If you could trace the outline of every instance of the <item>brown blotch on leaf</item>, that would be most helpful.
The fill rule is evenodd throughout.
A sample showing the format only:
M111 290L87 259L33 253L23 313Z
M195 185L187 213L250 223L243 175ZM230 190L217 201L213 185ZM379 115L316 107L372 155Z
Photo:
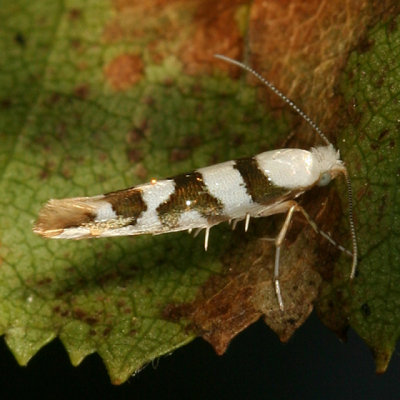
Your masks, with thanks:
M111 332L112 328L110 327L106 327L103 331L102 333L104 337L110 336L109 335Z
M68 12L68 16L70 20L78 20L82 15L82 10L78 8L71 8Z
M80 39L79 38L75 38L70 40L70 44L73 49L77 51L82 49L82 43Z
M312 0L305 2L301 0L290 1L290 12L288 12L288 2L272 2L256 0L251 5L247 34L249 38L248 53L252 55L248 62L259 73L272 82L288 97L298 104L307 113L327 132L336 132L342 99L335 95L335 87L347 61L349 52L356 47L365 34L367 27L385 18L382 13L389 8L387 2L375 2L371 9L371 4L367 1L354 2L344 13L342 2L335 2ZM282 101L275 96L267 95L271 103L282 108ZM315 132L301 134L306 140L308 135L315 141ZM269 37L273 40L264 40Z
M265 237L275 237L279 230L271 227L267 219L251 219L250 231L246 234L238 227L234 234L232 245L226 252L222 259L224 267L220 275L214 275L204 284L193 303L170 304L162 310L164 318L175 321L183 319L190 321L188 329L210 342L218 354L223 354L233 337L262 316L266 324L277 333L281 341L287 341L308 317L313 308L313 303L317 297L321 282L320 273L315 270L316 266L324 266L323 274L329 276L330 264L335 257L328 249L332 247L322 238L320 242L307 223L300 216L292 224L281 251L280 272L280 281L285 311L280 311L274 288L273 276L275 247L270 241L261 240ZM309 199L305 199L309 213L322 229L332 225L332 221L340 214L340 205L338 211L335 199L329 191L317 191ZM313 251L318 247L318 252Z
M148 178L149 173L148 172L148 171L142 163L138 163L135 167L134 172L135 176L142 180L143 181Z
M61 306L59 305L53 307L53 312L59 314L61 311Z
M197 148L197 147L203 143L203 139L201 136L197 135L188 135L190 136L185 136L182 141L183 146L193 149Z
M369 51L375 43L374 41L367 37L365 37L361 39L358 45L358 49L360 53L365 53Z
M222 54L235 59L240 59L243 45L243 36L240 30L237 15L238 8L246 5L250 8L250 2L247 0L235 0L228 2L216 2L212 0L204 0L198 2L193 18L192 26L193 32L186 41L182 43L178 56L184 63L186 73L194 75L206 71L210 72L218 64L218 68L230 71L236 76L240 73L237 69L233 69L229 65L214 58L214 54ZM211 17L210 13L210 9L214 10Z
M88 84L80 84L74 88L74 92L75 96L81 99L86 99L88 96L90 92L90 88Z
M177 162L185 160L189 158L191 154L191 151L187 149L177 148L175 148L171 150L169 158L170 162Z
M373 142L371 142L370 145L371 150L375 150L374 151L378 149L379 147L379 143Z
M56 92L54 92L50 94L44 101L47 107L48 106L53 106L58 104L62 98L61 94Z
M148 120L144 119L139 125L134 127L128 132L127 139L128 144L136 144L142 140L145 136L146 132L148 128Z
M235 244L233 250L224 257L224 262L229 271L226 275L214 276L205 284L197 298L193 303L180 305L169 305L164 311L163 315L168 319L176 320L181 318L190 319L189 329L202 337L210 343L218 354L224 354L231 340L240 332L263 316L266 322L279 336L282 341L286 341L304 321L312 310L312 303L317 293L320 278L315 271L310 271L304 258L294 261L294 257L288 255L292 249L285 249L286 256L282 257L281 275L280 280L285 306L285 311L281 312L278 305L272 279L274 250L270 243L261 241L257 237L241 240L241 245ZM295 262L288 268L284 266L288 260Z
M369 317L371 314L371 310L368 304L369 303L363 303L361 307L361 311L365 318Z
M48 277L46 277L42 279L37 282L38 286L41 286L50 284L52 282L52 278Z
M86 319L88 315L87 312L79 308L75 308L74 310L73 308L73 313L74 317L80 320L82 320Z
M391 18L389 23L388 26L388 32L391 33L395 32L398 28L398 24L397 19L393 18Z
M42 168L41 169L39 175L39 179L41 180L45 180L49 177L52 172L54 168L54 163L52 162L46 161Z
M136 163L141 161L144 157L142 151L138 150L140 149L133 148L127 150L127 154L128 160L132 163Z
M378 139L380 141L386 137L390 132L390 130L389 129L385 129L379 134Z
M17 32L14 36L14 41L22 48L26 46L26 37L21 32Z
M90 325L94 325L98 323L99 321L100 320L96 317L92 316L87 316L89 317L85 318L85 322L89 324Z
M134 85L142 79L144 66L141 58L134 54L121 54L112 60L104 69L104 73L108 81L114 90L120 91L128 89Z
M0 106L2 109L6 109L10 108L12 104L11 99L7 99L9 98L0 100Z
M194 149L201 145L203 141L201 137L197 135L191 135L184 137L181 141L181 146L174 148L171 150L169 158L171 162L177 162L185 160L191 157Z

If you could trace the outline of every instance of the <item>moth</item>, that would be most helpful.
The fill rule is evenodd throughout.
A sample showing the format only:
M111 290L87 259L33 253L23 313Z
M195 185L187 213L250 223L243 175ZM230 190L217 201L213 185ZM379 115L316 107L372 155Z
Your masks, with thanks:
M80 239L132 235L151 234L155 235L186 230L205 230L204 246L207 251L210 228L224 221L231 221L235 224L244 219L246 232L250 219L269 216L282 213L286 215L282 228L275 239L274 286L280 310L284 310L279 278L280 252L294 212L300 212L316 232L322 235L333 244L352 255L352 264L350 278L354 279L357 263L357 242L353 219L351 182L346 167L339 154L316 123L271 83L245 64L221 55L216 55L217 58L240 67L253 75L284 101L307 122L326 144L306 150L289 148L267 151L252 157L228 161L162 180L153 179L148 183L125 189L91 197L81 197L49 200L42 208L33 229L35 233L46 238L59 239ZM305 210L297 203L296 199L314 186L326 186L341 173L347 181L349 223L352 242L352 253L340 246L326 233L320 230Z

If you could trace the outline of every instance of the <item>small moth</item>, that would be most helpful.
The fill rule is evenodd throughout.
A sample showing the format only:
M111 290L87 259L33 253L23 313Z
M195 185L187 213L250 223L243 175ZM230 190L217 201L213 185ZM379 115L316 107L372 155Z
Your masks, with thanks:
M32 231L46 238L61 239L79 239L131 235L152 234L154 235L185 230L192 231L205 229L205 250L208 246L210 228L222 222L245 220L245 231L248 229L250 218L264 217L285 212L286 217L279 233L275 239L274 286L280 310L284 310L279 279L280 250L294 212L301 212L314 230L322 235L333 244L352 255L352 264L350 278L354 279L357 263L357 243L352 210L352 190L347 170L338 152L317 125L289 99L268 81L248 66L237 61L221 55L216 55L217 58L237 66L251 73L284 101L306 121L327 145L312 148L308 151L300 149L281 149L264 152L253 157L237 159L198 169L192 172L161 180L154 179L147 183L130 188L92 197L83 197L49 200L41 210ZM326 233L320 230L308 214L296 201L301 194L315 186L325 186L339 174L343 174L346 180L348 189L349 222L352 241L352 253L340 246Z

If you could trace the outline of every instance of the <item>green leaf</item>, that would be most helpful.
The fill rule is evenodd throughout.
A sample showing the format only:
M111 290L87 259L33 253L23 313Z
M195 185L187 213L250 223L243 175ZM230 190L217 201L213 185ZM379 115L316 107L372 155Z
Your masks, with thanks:
M58 335L75 366L91 353L99 352L114 383L122 382L149 361L192 340L196 336L184 320L171 321L171 305L191 302L208 278L222 269L221 256L227 249L232 233L227 225L212 230L210 251L204 252L202 235L194 239L185 233L87 241L49 241L32 234L32 224L42 204L51 198L98 194L139 184L153 177L162 178L220 161L255 154L261 145L266 147L282 134L282 128L271 121L257 97L256 90L244 82L234 82L222 76L193 77L184 72L180 60L173 55L156 63L139 41L133 45L106 41L104 29L111 14L108 3L86 2L83 7L51 0L31 3L20 1L8 2L1 12L8 17L1 29L0 104L0 190L2 194L0 202L0 329L18 362L23 365L44 345Z
M264 219L252 222L248 235L221 225L211 231L209 251L204 253L202 234L195 238L184 233L72 242L44 240L32 234L32 225L42 204L50 198L94 195L181 173L221 161L247 156L282 145L288 132L285 119L272 120L254 88L245 80L229 79L220 70L239 73L211 57L215 52L241 59L247 42L252 59L248 62L265 75L316 118L329 128L337 123L337 104L330 97L347 54L373 18L380 20L379 8L348 7L344 14L335 3L316 12L311 3L294 9L289 19L281 3L223 3L214 18L209 18L210 2L166 2L162 7L156 2L39 1L5 0L0 11L0 192L0 331L19 363L24 365L39 349L58 335L75 366L94 351L100 354L114 383L121 383L150 360L167 353L201 335L223 354L232 337L261 316L285 341L308 316L323 276L324 282L319 314L337 331L344 327L350 314L351 323L377 353L379 359L387 360L397 338L396 305L398 212L393 188L398 184L398 147L395 136L397 108L397 25L379 25L372 30L363 54L353 53L348 64L342 87L351 109L355 100L359 111L353 127L344 128L338 143L354 181L361 258L358 277L349 290L349 258L341 257L341 266L330 279L328 263L333 269L336 256L320 245L324 240L311 235L300 218L291 230L281 260L281 284L287 311L279 313L272 283L273 247L259 238L276 235L277 229ZM323 230L337 232L341 201L333 186L327 189L317 189L304 196L304 204ZM301 126L294 146L315 144L315 135ZM348 242L348 226L345 220L343 237L342 244Z
M372 349L376 360L377 371L382 373L386 370L400 333L400 317L399 308L400 302L398 285L400 281L400 205L398 194L400 183L400 146L399 142L400 88L400 20L398 17L385 22L380 22L369 31L364 40L350 55L342 80L342 88L346 103L345 109L349 113L342 137L346 139L351 152L344 152L343 157L347 162L353 182L355 197L355 213L357 222L360 259L357 279L348 287L343 287L343 276L348 273L348 263L338 270L332 285L327 288L320 310L323 318L327 324L337 331L342 331L347 325L349 319L350 324ZM329 304L337 304L333 310Z

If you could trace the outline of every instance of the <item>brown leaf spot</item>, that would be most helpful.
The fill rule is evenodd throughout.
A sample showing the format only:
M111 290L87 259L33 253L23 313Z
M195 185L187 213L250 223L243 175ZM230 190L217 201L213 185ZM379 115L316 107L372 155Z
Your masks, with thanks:
M81 99L86 99L88 96L90 92L90 88L88 84L80 84L74 88L74 92L75 96Z
M347 60L348 52L353 49L364 35L373 13L367 11L371 4L366 0L354 3L349 7L343 7L343 3L339 2L312 0L305 2L301 0L278 2L269 2L262 0L255 0L251 8L249 22L249 52L252 56L249 62L251 66L277 86L287 96L297 103L301 100L304 111L312 115L327 132L334 132L339 120L337 116L339 112L340 99L334 96L334 89L343 66ZM282 107L282 102L274 96L269 96L272 106ZM381 6L376 5L377 15L385 8L383 1ZM310 131L309 138L315 142L315 134ZM301 134L307 142L307 135ZM273 40L264 40L269 37Z
M74 38L70 40L70 44L72 48L76 51L78 51L82 49L82 43L80 39L78 38Z
M109 157L107 153L103 152L100 152L98 156L99 161L103 163L104 162L109 158L107 157Z
M233 69L228 65L214 58L214 54L222 54L238 60L242 52L243 43L243 39L236 16L237 8L250 2L246 0L235 0L228 2L216 2L213 0L203 0L197 2L197 7L193 19L193 33L181 44L178 57L184 62L186 73L194 75L205 71L210 72L215 65L222 69L232 71L237 75L239 70ZM209 9L213 10L212 17Z
M68 12L68 16L70 20L77 20L81 18L82 14L82 10L78 8L71 8Z
M374 44L374 40L369 39L368 37L365 37L361 39L358 45L358 49L360 53L365 53L369 51Z
M183 146L193 149L197 147L202 144L203 140L201 136L197 135L190 135L185 137L184 137L182 141L183 142Z
M73 311L74 315L74 317L80 320L85 320L87 317L87 313L83 310L79 308L75 308Z
M42 168L41 169L39 175L39 179L41 180L45 180L50 176L54 169L54 163L52 162L46 161Z
M185 160L189 158L191 154L191 152L187 149L177 148L175 148L171 150L169 158L170 162L176 162Z
M130 9L141 3L134 0L113 0L113 4L116 10L119 11L125 11ZM152 7L160 8L161 7L171 2L168 0L151 0L150 2Z
M87 316L89 317L85 318L85 322L89 324L90 325L94 325L99 322L99 319L97 317L91 316Z
M380 141L382 141L390 132L390 130L389 129L385 129L379 134L378 139Z
M250 230L247 234L242 232L240 224L234 234L231 248L227 250L222 259L223 269L220 275L214 275L205 283L193 303L177 304L170 304L164 309L163 316L174 321L185 319L190 321L188 328L210 342L218 354L223 354L233 337L262 316L269 327L275 331L282 341L287 341L295 331L307 319L313 308L313 303L318 296L321 279L320 272L315 271L315 265L321 267L321 272L326 278L331 275L331 265L338 252L322 238L316 235L300 215L292 224L281 251L280 270L280 282L285 310L281 312L277 301L273 279L275 245L261 238L277 236L277 230L270 226L271 219L251 219ZM332 220L338 221L337 217L341 212L339 203L334 191L319 189L303 200L307 210L320 228L332 227ZM319 249L318 253L313 251Z
M2 109L6 109L10 108L12 104L11 99L7 98L8 99L4 99L0 100L0 106Z
M395 18L391 18L388 25L388 32L391 33L395 32L396 31L398 27L398 23L396 19Z
M128 160L133 163L137 163L144 159L143 154L139 149L137 149L131 148L133 149L128 149L127 152Z
M41 279L37 282L38 286L41 286L50 284L52 282L52 278L48 277L44 277L46 278Z
M148 178L148 171L142 163L138 163L135 168L134 171L135 176L144 181L144 180Z
M104 337L110 336L109 335L112 329L111 327L106 327L103 331L102 333Z
M17 32L14 36L14 41L22 48L26 46L26 37L21 32Z
M132 54L122 54L115 58L105 67L104 72L106 77L113 89L119 91L126 90L138 82L142 78L143 74L143 64L142 60L139 56Z
M128 144L136 144L142 140L143 139L148 128L148 122L147 120L143 120L141 124L138 126L133 127L131 131L128 132L127 139Z
M47 106L53 106L60 102L60 101L62 98L61 94L59 93L53 92L46 98L44 102L46 105Z

